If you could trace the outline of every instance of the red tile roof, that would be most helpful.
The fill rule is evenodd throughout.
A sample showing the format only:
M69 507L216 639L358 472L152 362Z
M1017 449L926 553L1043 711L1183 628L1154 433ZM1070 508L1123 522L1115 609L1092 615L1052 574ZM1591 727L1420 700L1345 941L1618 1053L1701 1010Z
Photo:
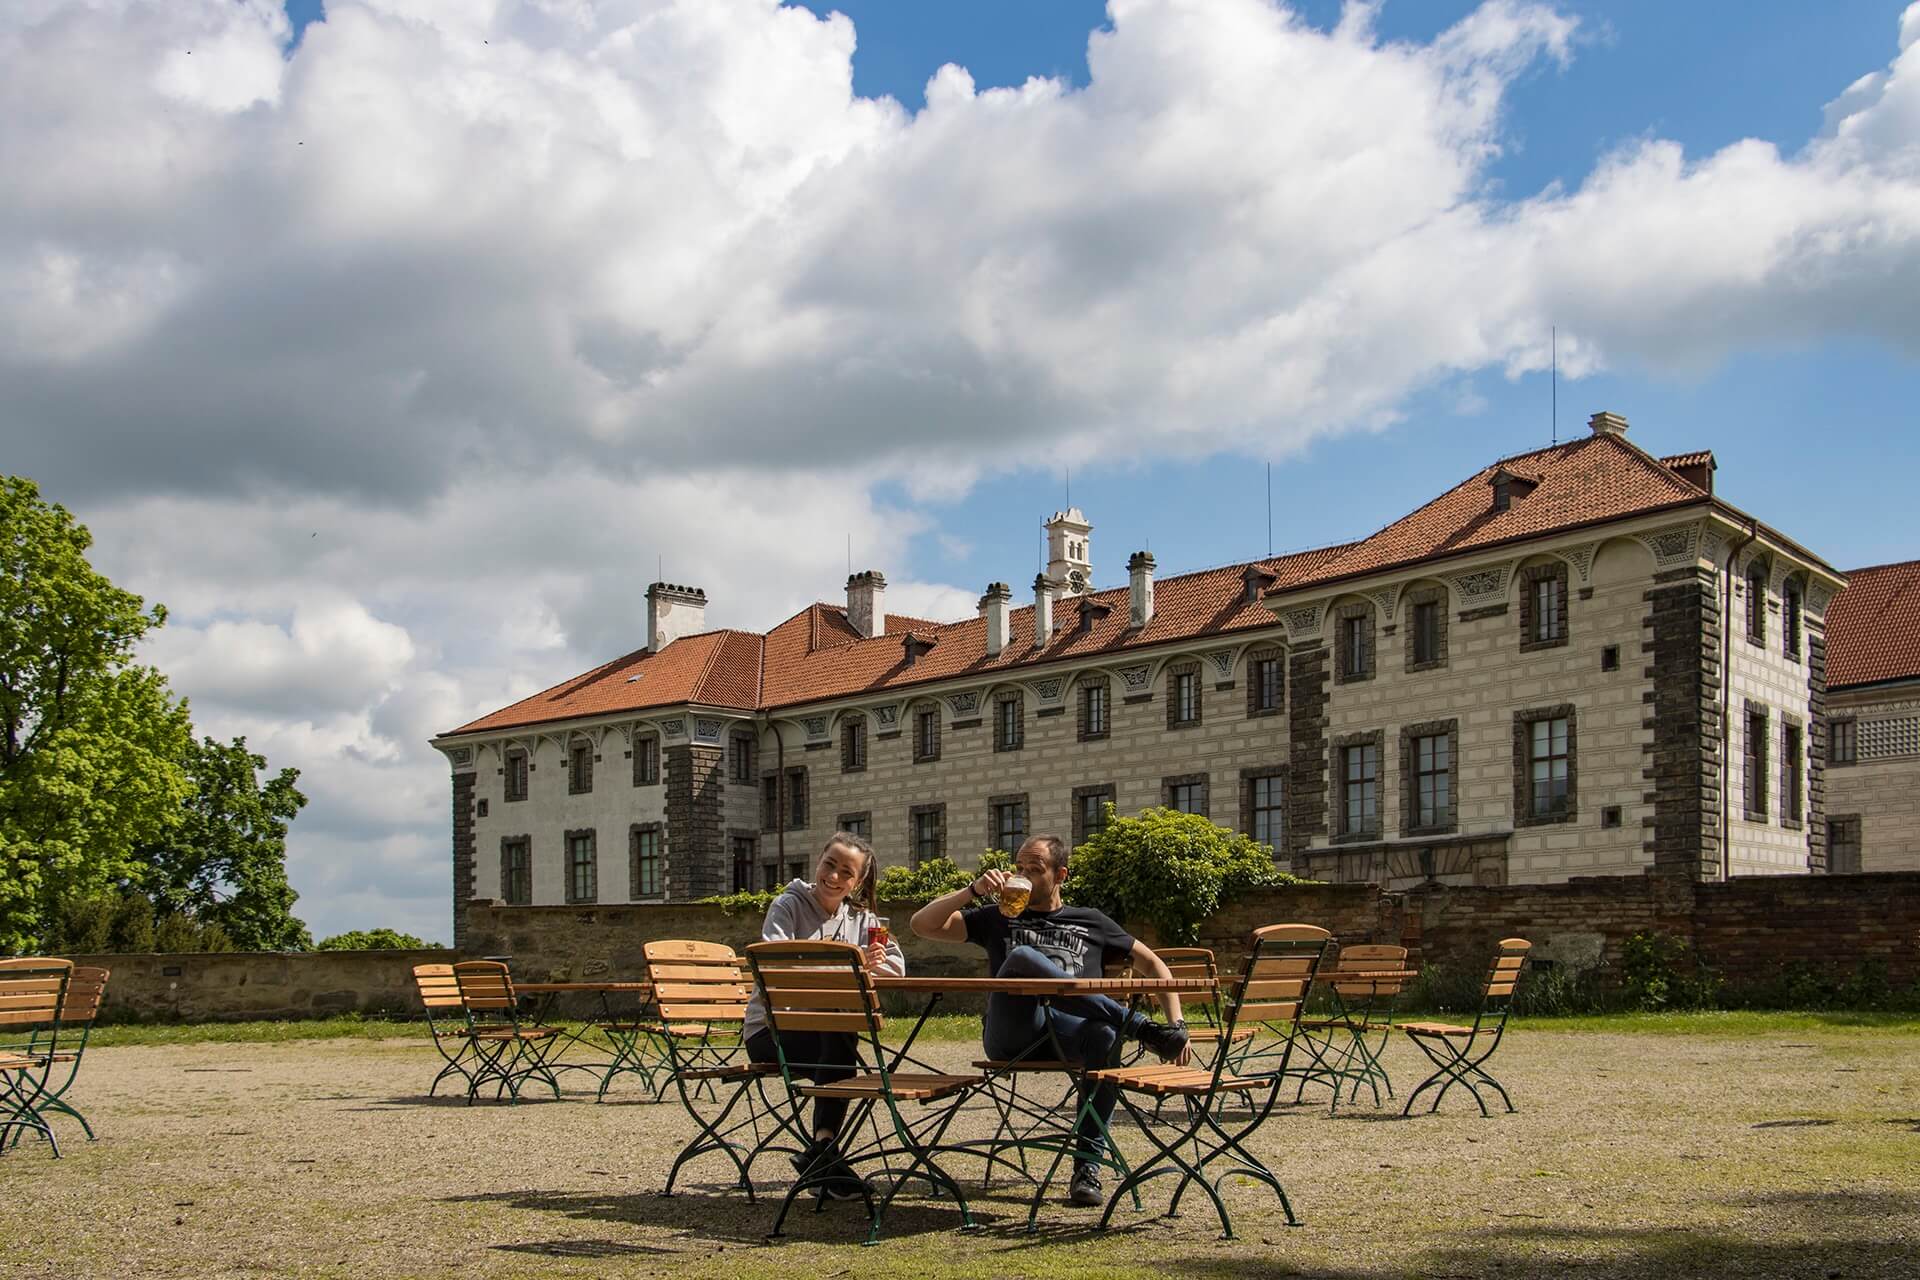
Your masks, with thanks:
M1054 633L1036 648L1031 605L1011 611L1011 640L996 658L985 653L985 624L979 617L948 623L890 615L885 636L860 638L840 605L811 604L764 634L724 631L679 639L657 655L634 653L454 730L462 733L693 702L743 710L766 710L917 686L954 677L986 677L1060 660L1119 654L1173 642L1202 640L1276 625L1268 608L1246 600L1245 573L1255 567L1271 575L1269 596L1586 525L1711 500L1708 492L1675 473L1674 466L1700 466L1707 454L1683 454L1659 461L1616 435L1597 435L1498 461L1411 514L1361 541L1158 580L1155 617L1143 630L1131 629L1126 587L1086 596L1096 614L1082 631L1080 598L1056 601ZM1500 470L1537 481L1503 513L1491 510L1491 479ZM909 667L902 640L910 632L931 643Z
M1304 587L1407 565L1415 562L1708 499L1707 493L1640 449L1613 435L1596 435L1496 462L1417 510L1355 544L1294 585ZM1513 475L1538 478L1537 486L1499 513L1491 508L1491 480L1502 469ZM1291 589L1283 582L1268 594L1279 594Z
M1920 677L1920 560L1850 570L1848 584L1833 600L1826 613L1827 674L1829 689Z

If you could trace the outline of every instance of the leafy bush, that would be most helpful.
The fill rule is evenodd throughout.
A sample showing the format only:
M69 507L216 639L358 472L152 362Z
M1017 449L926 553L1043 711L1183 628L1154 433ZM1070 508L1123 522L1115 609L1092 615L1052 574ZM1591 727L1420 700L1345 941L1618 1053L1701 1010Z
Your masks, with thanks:
M1197 940L1202 922L1250 890L1300 882L1274 865L1273 850L1244 835L1216 825L1204 816L1151 807L1136 817L1120 818L1108 804L1106 827L1073 852L1064 898L1077 905L1096 907L1118 920L1150 924L1166 945L1189 945Z
M1004 851L988 849L982 852L977 869L965 869L945 857L930 859L915 867L897 865L884 869L877 884L877 898L883 902L925 902L967 886L984 871L994 869L1012 869L1012 856Z
M157 910L151 898L140 892L111 889L95 894L68 894L59 899L47 922L42 949L51 954L175 954L227 952L237 949L232 939L218 924L203 921L189 913Z
M1632 934L1623 947L1621 993L1627 1008L1646 1011L1701 1009L1716 1006L1722 985L1716 975L1691 961L1686 943L1667 934L1645 932Z
M697 905L716 905L728 916L750 915L757 918L763 916L780 891L742 891L721 895L714 895L695 900Z
M331 936L320 941L314 949L320 951L347 951L420 949L435 948L440 944L428 943L417 937L386 928L377 928L372 930L357 930Z

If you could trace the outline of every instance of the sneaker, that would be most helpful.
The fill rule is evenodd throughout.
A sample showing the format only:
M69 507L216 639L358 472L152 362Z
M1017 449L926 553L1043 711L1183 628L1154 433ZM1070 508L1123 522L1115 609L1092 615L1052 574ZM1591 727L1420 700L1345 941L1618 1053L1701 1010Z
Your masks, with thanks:
M852 1167L829 1141L817 1141L805 1151L793 1153L789 1159L797 1174L805 1175L822 1152L831 1151L823 1166L816 1171L815 1189L826 1198L836 1200L852 1200L862 1198L867 1189Z
M1070 1204L1079 1207L1098 1207L1104 1203L1105 1198L1099 1166L1089 1163L1076 1163L1067 1199Z
M1171 1062L1177 1059L1188 1046L1189 1036L1184 1021L1168 1024L1148 1020L1140 1029L1137 1037L1142 1044L1164 1062Z

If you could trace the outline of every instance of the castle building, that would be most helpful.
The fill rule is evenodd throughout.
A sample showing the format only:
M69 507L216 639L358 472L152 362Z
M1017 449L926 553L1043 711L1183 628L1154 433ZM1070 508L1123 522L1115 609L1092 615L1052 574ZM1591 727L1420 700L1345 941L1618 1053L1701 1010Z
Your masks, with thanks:
M1852 570L1847 587L1829 608L1829 767L1826 805L1830 869L1836 872L1920 871L1920 560Z
M1161 804L1206 815L1272 846L1284 866L1319 880L1492 885L1659 872L1698 880L1827 870L1827 620L1846 578L1788 536L1716 495L1711 453L1654 456L1630 441L1625 419L1601 412L1581 439L1497 461L1375 534L1355 542L1161 579L1146 551L1129 557L1126 586L1094 587L1093 524L1076 508L1047 521L1049 563L1018 607L1008 583L988 583L974 617L945 623L888 614L882 573L852 574L843 604L813 604L764 633L704 629L704 592L657 582L647 590L646 646L433 739L452 767L455 939L471 899L538 905L679 901L780 883L805 872L826 836L839 827L867 834L888 864L948 855L963 865L1043 829L1085 840L1107 817Z

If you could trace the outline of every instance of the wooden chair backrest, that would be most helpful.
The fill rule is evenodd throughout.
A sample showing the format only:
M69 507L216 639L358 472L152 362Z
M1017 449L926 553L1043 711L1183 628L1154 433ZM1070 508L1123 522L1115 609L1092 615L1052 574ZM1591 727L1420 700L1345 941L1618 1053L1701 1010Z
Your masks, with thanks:
M1171 975L1177 979L1189 979L1217 983L1216 959L1212 950L1198 947L1168 947L1156 949L1155 953L1167 967Z
M45 957L22 957L0 961L0 1029L25 1029L55 1025L73 967L71 961Z
M1508 938L1500 941L1488 973L1484 991L1484 1000L1490 1005L1501 1003L1512 997L1527 962L1532 944L1524 938Z
M1308 924L1279 924L1253 931L1252 948L1236 993L1235 1020L1290 1024L1297 1021L1317 970L1332 940L1328 930Z
M463 1007L459 984L452 964L424 964L414 966L412 972L420 999L430 1015L436 1011L457 1011Z
M452 967L461 1001L468 1011L511 1015L516 1003L508 966L502 962L481 960L455 963Z
M659 1018L667 1024L741 1024L753 990L737 953L724 944L681 940L666 940L647 943L642 950Z
M1405 971L1408 949L1402 946L1381 944L1360 944L1341 948L1330 973L1322 976L1331 980L1331 984L1342 998L1364 999L1397 995L1404 989L1407 979L1398 979L1384 982L1340 983L1339 976L1343 973L1361 974Z
M81 966L73 968L61 1003L60 1020L63 1027L91 1024L97 1016L110 972L107 968L94 966Z
M843 1032L876 1037L883 1025L877 993L868 982L860 948L848 943L825 941L753 943L746 949L757 980L765 994L770 1022L777 1031Z

